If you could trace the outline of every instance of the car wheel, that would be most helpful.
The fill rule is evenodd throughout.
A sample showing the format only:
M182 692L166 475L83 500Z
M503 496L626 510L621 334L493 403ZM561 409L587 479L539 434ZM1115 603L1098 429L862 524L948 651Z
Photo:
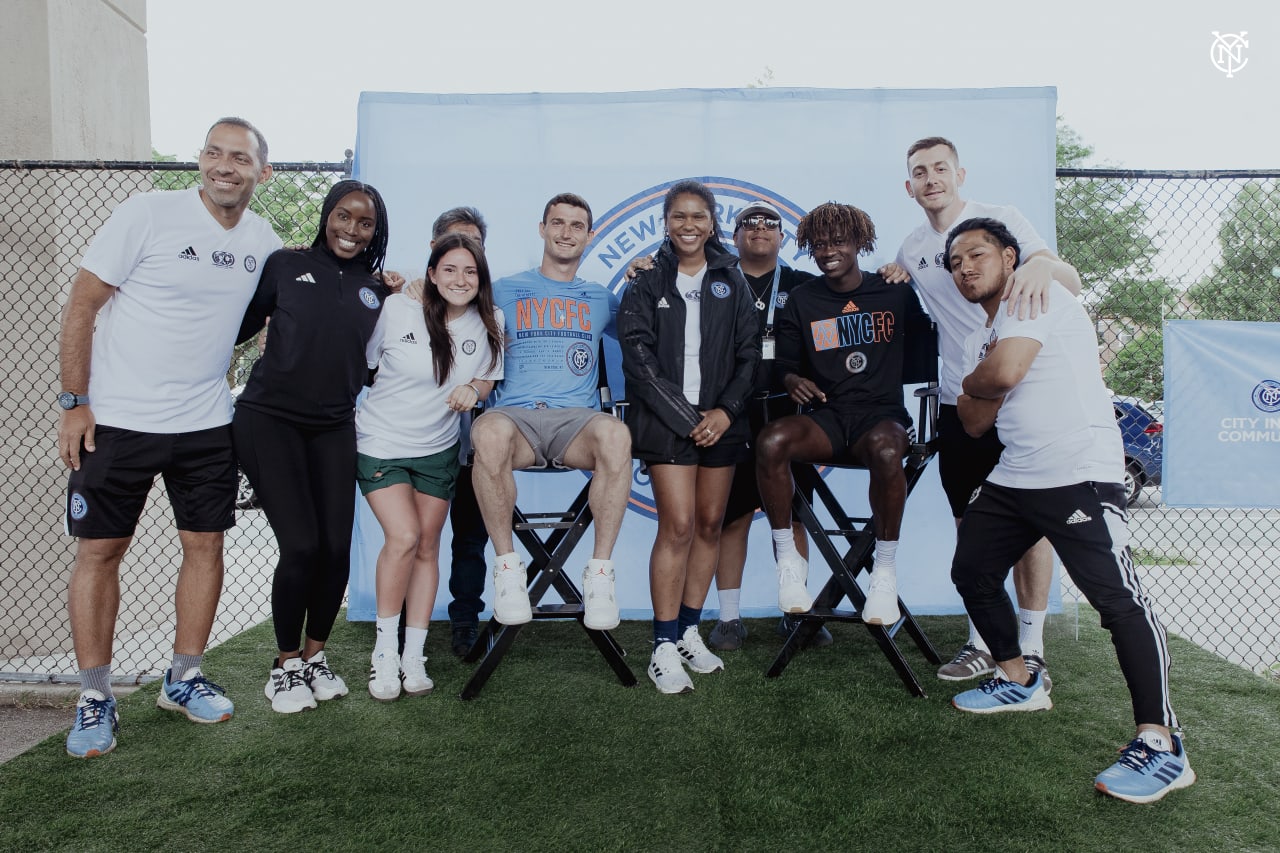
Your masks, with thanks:
M243 470L238 470L237 491L235 507L240 510L254 510L262 508L260 502L252 485Z
M1142 485L1142 479L1141 470L1136 463L1129 463L1125 468L1123 485L1125 490L1126 504L1130 506L1134 505L1141 493Z

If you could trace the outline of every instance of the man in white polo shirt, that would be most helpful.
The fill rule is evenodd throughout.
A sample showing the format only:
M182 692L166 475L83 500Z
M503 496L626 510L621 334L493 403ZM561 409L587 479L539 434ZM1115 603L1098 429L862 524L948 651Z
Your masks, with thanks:
M922 300L938 327L941 359L939 435L939 475L958 527L970 496L996 464L1002 447L994 429L977 438L966 435L955 410L962 375L964 339L985 323L984 311L962 298L943 262L948 231L960 220L987 216L1005 224L1019 241L1023 262L1011 277L1011 304L1016 304L1020 293L1029 295L1031 317L1046 304L1050 282L1055 279L1076 295L1082 287L1076 270L1051 252L1047 244L1015 207L969 202L959 196L966 177L954 145L943 137L929 137L913 143L907 151L908 177L905 190L923 209L927 220L910 233L900 248L896 261L911 275ZM1046 673L1043 628L1053 576L1053 551L1043 539L1018 560L1013 571L1018 603L1022 646L1030 668ZM939 679L964 680L993 672L995 664L979 632L970 621L970 638L950 661L938 670Z
M102 755L115 747L118 717L110 683L111 649L120 594L119 571L156 473L163 475L184 552L176 586L176 632L173 657L156 704L205 724L230 719L234 705L200 670L222 587L224 531L233 526L236 471L229 428L233 408L225 376L237 331L267 256L282 245L267 222L246 209L257 185L271 175L266 141L255 127L241 118L222 118L210 128L199 157L202 186L188 190L139 194L121 203L93 240L75 277L62 318L59 454L70 471L66 510L67 531L79 540L69 589L68 606L82 689L66 751L75 758Z

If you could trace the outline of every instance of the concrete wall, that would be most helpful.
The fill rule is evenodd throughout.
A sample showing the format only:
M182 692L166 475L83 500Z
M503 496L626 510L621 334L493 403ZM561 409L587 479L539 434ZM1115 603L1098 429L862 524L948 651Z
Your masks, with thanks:
M0 159L64 159L147 160L151 157L145 0L0 0L0 80Z

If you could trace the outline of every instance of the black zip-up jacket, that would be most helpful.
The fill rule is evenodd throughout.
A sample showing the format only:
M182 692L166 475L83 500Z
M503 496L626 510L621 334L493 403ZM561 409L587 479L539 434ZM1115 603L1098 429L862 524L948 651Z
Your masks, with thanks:
M731 425L720 441L748 441L749 427L743 413L752 393L761 351L756 311L747 285L736 265L738 257L706 245L708 267L701 286L700 313L701 341L699 359L701 378L698 406L692 405L683 395L685 303L676 287L678 260L668 241L660 248L653 269L641 272L624 293L617 322L628 401L627 421L632 433L633 453L674 458L677 441L685 439L701 419L700 412L719 407L729 415Z
M323 246L299 250L280 249L267 258L257 289L247 309L237 339L241 343L257 334L270 316L268 339L263 356L257 361L236 404L304 426L322 428L339 426L353 420L355 400L369 376L365 351L390 290L368 271L362 259L342 260Z

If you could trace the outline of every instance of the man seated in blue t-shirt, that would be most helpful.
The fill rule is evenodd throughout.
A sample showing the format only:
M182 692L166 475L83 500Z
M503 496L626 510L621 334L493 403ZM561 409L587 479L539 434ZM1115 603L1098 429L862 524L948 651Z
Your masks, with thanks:
M630 435L622 421L600 412L598 355L602 335L616 336L614 324L620 300L607 288L576 276L582 256L594 233L591 209L582 197L564 192L547 202L538 232L545 243L540 267L494 281L494 302L505 313L506 374L495 390L491 408L476 420L471 434L474 451L473 486L494 550L495 620L506 625L524 624L532 619L525 566L515 552L511 520L517 496L513 470L546 468L592 470L589 498L595 529L594 551L583 574L584 624L594 630L610 630L619 624L611 556L629 497L631 470Z

